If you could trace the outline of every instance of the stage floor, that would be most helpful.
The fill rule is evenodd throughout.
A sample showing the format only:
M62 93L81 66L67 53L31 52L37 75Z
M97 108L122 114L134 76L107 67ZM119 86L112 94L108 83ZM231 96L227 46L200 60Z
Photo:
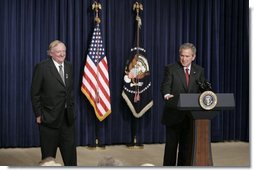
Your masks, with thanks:
M124 145L120 145L108 146L104 149L100 148L96 148L92 149L85 147L77 147L78 161L78 165L83 167L87 166L91 167L96 166L100 160L107 156L110 156L122 162L124 166L129 166L136 167L141 165L145 163L149 163L154 165L157 167L161 167L162 165L164 149L164 144L145 144L143 149L134 148L132 149L128 148ZM243 142L226 142L222 143L212 143L212 148L213 162L214 166L226 167L239 166L246 167L250 167L250 148L249 143ZM0 151L0 166L38 166L40 159L40 148L2 148ZM58 149L57 154L56 161L63 164L60 154Z

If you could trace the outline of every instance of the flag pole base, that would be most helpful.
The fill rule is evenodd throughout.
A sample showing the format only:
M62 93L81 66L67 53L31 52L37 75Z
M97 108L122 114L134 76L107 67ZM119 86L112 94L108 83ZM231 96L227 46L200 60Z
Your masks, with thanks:
M95 144L97 145L91 145L87 147L87 149L92 150L101 149L102 150L106 149L106 146L101 144L99 144L99 140L96 138Z
M87 149L90 150L105 150L106 148L106 146L104 145L100 145L96 146L87 146Z
M133 144L129 145L126 145L128 149L144 149L144 145L142 144Z
M142 144L137 143L137 140L135 135L133 141L133 142L129 144L125 145L128 147L126 148L133 149L144 149L144 145Z

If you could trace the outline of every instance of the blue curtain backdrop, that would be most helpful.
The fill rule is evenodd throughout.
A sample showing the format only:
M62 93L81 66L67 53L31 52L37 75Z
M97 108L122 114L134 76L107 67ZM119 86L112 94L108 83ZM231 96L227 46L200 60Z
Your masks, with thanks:
M100 143L108 145L115 144L124 144L131 141L132 128L135 127L136 131L135 136L143 143L161 143L165 141L164 126L160 123L163 105L163 100L159 90L162 80L164 65L175 62L178 58L178 46L185 42L193 42L197 48L197 57L196 62L205 68L207 79L212 82L215 92L222 93L234 93L236 104L235 110L222 112L212 120L212 141L223 141L234 140L249 141L249 14L249 7L248 0L144 0L139 2L143 3L144 9L141 13L142 17L142 30L141 34L142 44L145 49L150 65L152 81L152 94L155 105L141 119L134 119L130 111L121 96L125 61L129 58L130 50L134 45L135 27L135 15L132 10L132 6L136 0L100 0L102 7L101 13L103 38L109 65L111 99L112 105L112 114L102 122L98 121L90 104L80 90L82 73L93 29L94 14L91 7L93 0L0 0L0 66L1 70L0 75L1 80L0 87L1 94L0 99L0 147L24 147L39 146L38 128L32 110L30 98L30 87L34 65L47 57L46 53L49 43L55 39L63 40L67 46L67 59L74 64L74 75L76 110L77 139L78 145L93 145L97 136Z

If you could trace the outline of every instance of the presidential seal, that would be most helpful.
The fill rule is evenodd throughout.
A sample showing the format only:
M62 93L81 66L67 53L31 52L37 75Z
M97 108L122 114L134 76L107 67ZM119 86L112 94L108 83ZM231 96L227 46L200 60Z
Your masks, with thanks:
M211 91L205 91L200 95L199 99L199 103L201 107L205 110L211 110L216 106L217 102L217 97L215 93Z

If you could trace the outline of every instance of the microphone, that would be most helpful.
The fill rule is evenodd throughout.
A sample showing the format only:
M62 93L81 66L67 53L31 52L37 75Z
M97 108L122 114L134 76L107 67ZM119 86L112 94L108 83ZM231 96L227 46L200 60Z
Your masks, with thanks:
M196 83L200 86L202 84L200 80L196 80Z
M205 86L207 91L212 91L212 87L210 82L206 80L207 81L204 81Z
M206 80L203 82L199 81L201 80L196 80L197 85L198 83L199 89L201 93L205 91L212 91L212 87L210 82Z
M199 90L201 93L205 91L205 87L204 82L203 84L200 80L196 80L196 82L198 85L199 86Z

